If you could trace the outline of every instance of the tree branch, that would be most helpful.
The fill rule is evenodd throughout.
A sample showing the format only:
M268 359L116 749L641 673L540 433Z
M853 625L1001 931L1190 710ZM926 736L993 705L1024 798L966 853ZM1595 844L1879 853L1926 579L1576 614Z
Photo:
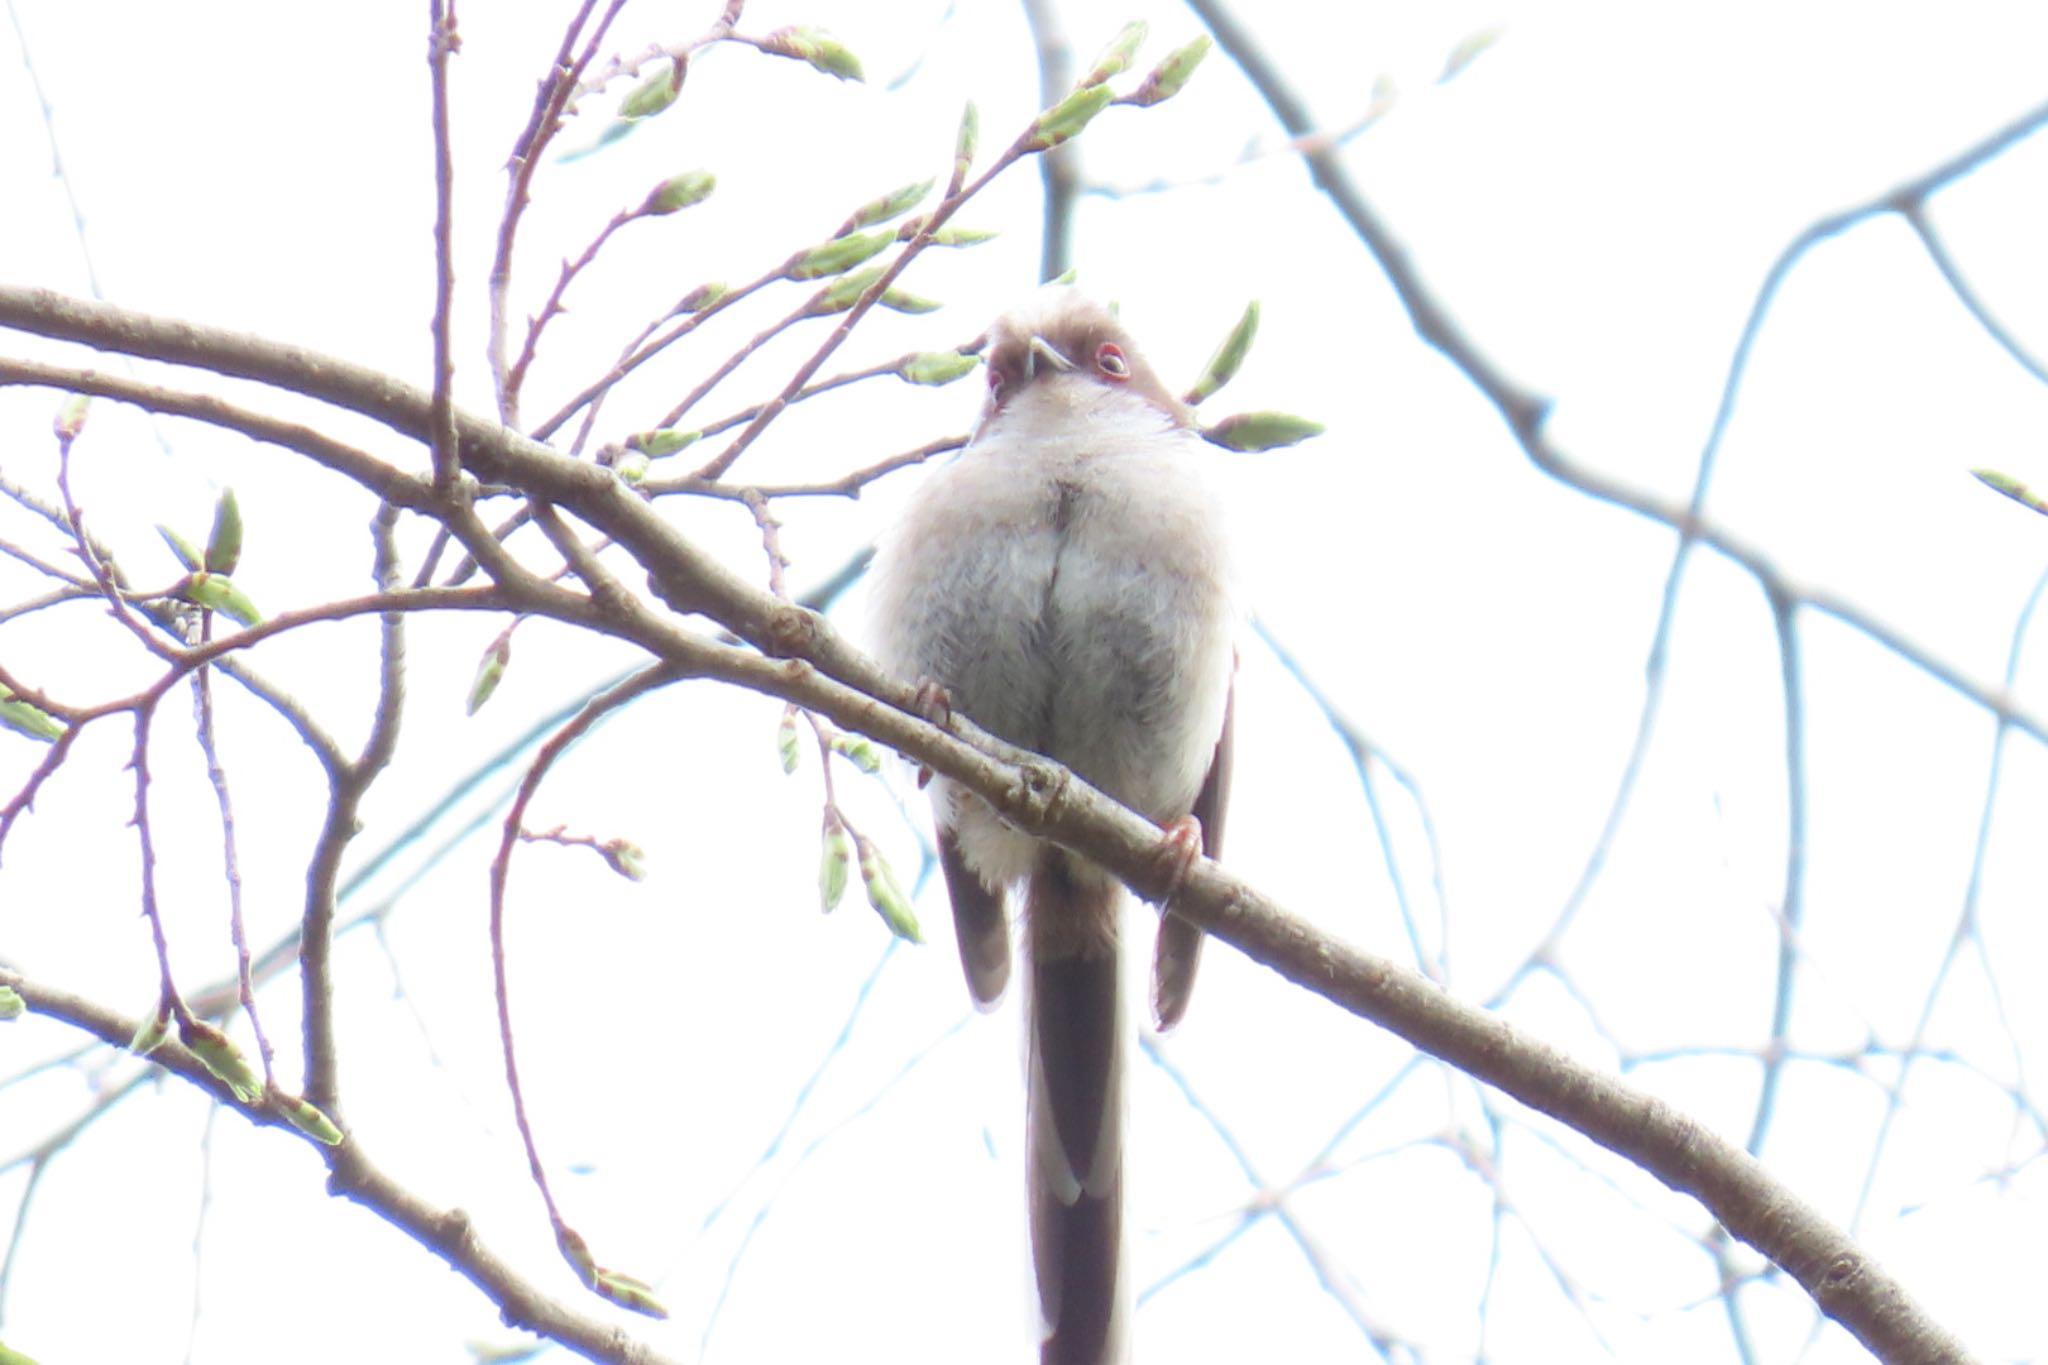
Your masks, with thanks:
M714 562L605 469L569 460L491 422L458 412L455 421L465 470L560 505L626 547L651 574L656 590L676 611L705 614L756 648L721 645L631 596L596 602L548 583L512 563L466 505L434 505L516 606L634 640L678 675L723 680L814 709L979 792L1015 827L1059 842L1119 874L1141 893L1162 893L1155 826L1090 789L1057 765L994 740L962 721L948 734L917 717L910 688L888 677L813 614L785 603ZM1518 1033L1497 1018L1450 997L1418 974L1330 939L1219 867L1205 862L1189 872L1174 909L1285 976L1583 1132L1704 1203L1729 1228L1793 1274L1827 1313L1890 1361L1961 1359L1960 1348L1839 1231L1771 1179L1754 1159L1663 1103ZM62 298L47 291L0 288L0 322L291 387L374 417L419 440L426 440L430 409L426 394L375 373L293 347ZM2048 731L1983 688L1983 704L2040 737ZM1695 520L1672 514L1738 558L1743 549ZM1510 403L1533 441L1539 405Z
M226 1085L212 1075L198 1058L171 1038L152 1051L148 1060L174 1073L252 1123L297 1136L327 1161L332 1191L359 1204L412 1237L483 1291L501 1310L505 1323L556 1341L587 1358L613 1365L668 1365L669 1360L612 1323L580 1314L551 1298L480 1241L468 1215L461 1210L437 1207L406 1189L372 1162L353 1132L341 1146L327 1147L298 1132L274 1108L239 1105ZM17 990L33 1012L68 1023L117 1049L125 1047L140 1022L83 998L28 978L16 971L0 967L0 983Z

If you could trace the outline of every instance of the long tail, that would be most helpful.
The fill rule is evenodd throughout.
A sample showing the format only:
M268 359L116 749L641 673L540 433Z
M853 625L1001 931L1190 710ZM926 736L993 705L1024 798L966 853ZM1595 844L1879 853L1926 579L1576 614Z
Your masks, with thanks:
M1029 881L1025 918L1031 977L1031 1063L1028 1158L1034 1258L1045 1333L1041 1350L1041 1365L1100 1365L1122 1359L1130 1293L1123 1280L1122 1177L1123 1076L1126 1050L1117 941L1120 888L1099 876L1075 875L1064 854L1050 850Z

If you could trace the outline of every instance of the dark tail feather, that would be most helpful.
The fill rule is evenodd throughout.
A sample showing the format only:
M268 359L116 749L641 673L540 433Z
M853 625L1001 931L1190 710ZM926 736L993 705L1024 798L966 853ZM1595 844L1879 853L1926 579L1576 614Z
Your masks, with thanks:
M1002 895L989 889L965 860L952 830L941 827L937 844L954 914L959 953L972 999L978 1009L990 1010L1004 993L1011 971L1009 931Z
M1115 930L1119 892L1114 884L1076 883L1062 860L1051 859L1032 878L1025 916L1031 943L1031 1089L1028 1156L1034 1257L1046 1334L1041 1351L1042 1365L1097 1365L1121 1358L1127 1295L1122 1282L1122 1149L1124 1036Z

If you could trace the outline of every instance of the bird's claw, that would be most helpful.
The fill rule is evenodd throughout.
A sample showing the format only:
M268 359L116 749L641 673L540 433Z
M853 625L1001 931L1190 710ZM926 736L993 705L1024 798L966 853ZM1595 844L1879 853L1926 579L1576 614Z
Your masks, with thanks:
M1203 831L1199 820L1192 815L1185 815L1162 826L1162 837L1154 856L1166 885L1159 902L1163 906L1170 905L1179 892L1190 870L1203 853Z
M930 678L919 678L913 692L911 710L927 722L945 730L952 730L953 710L949 693L945 687ZM929 766L919 765L915 786L921 790L927 786L933 775Z

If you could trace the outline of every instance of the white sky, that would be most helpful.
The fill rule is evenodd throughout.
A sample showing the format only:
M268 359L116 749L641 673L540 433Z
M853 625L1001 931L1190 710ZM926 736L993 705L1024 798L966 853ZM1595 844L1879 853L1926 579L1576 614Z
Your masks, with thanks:
M937 896L919 901L933 944L894 952L856 894L829 920L815 913L816 771L775 768L773 704L693 684L619 716L551 779L532 819L638 840L654 875L631 887L569 849L521 852L511 949L530 1104L569 1216L605 1263L659 1282L673 1319L628 1325L676 1359L1026 1358L1015 1012L970 1018ZM1249 297L1265 308L1251 365L1205 412L1284 407L1331 428L1297 450L1225 462L1260 616L1336 704L1418 779L1441 846L1441 906L1413 798L1378 773L1403 886L1460 995L1488 999L1532 950L1580 873L1627 753L1673 535L1534 472L1469 384L1428 348L1229 62L1217 56L1176 102L1107 114L1081 144L1092 180L1171 191L1087 199L1076 235L1082 284L1115 297L1165 375L1189 379ZM1404 93L1346 163L1476 344L1520 383L1556 400L1551 432L1573 459L1636 487L1683 499L1742 323L1770 261L1807 224L1925 170L2042 100L2048 12L2037 6L1375 5L1265 4L1243 14L1330 127L1357 119L1383 70ZM425 381L431 292L424 7L14 2L108 300L292 340ZM1695 1209L1499 1100L1506 1221L1485 1316L1491 1194L1436 1135L1488 1133L1472 1091L1424 1066L1378 1103L1410 1049L1216 948L1170 1058L1271 1184L1288 1182L1371 1103L1292 1206L1368 1317L1441 1360L1734 1359ZM1974 680L1999 682L2019 609L2048 559L2048 526L1967 478L1987 464L2048 488L2044 392L1966 316L1901 221L1888 217L1818 247L1788 280L1754 354L1708 509L1800 586L1843 596ZM41 1360L179 1361L206 1361L454 1358L464 1340L510 1341L482 1297L377 1220L326 1199L312 1155L167 1085L119 1106L50 1170L35 1198L0 1337ZM642 320L703 279L749 279L880 191L945 170L960 103L975 98L993 150L1036 108L1029 40L1013 3L756 4L744 27L823 21L863 57L870 83L851 87L735 47L700 60L677 108L600 156L543 170L519 258L523 310L609 215L667 173L702 165L720 177L709 204L623 232L541 357L527 413L579 388ZM1660 726L1628 821L1562 952L1572 989L1538 976L1506 1006L1517 1022L1602 1065L1656 1052L1633 1078L1739 1140L1749 1131L1770 1007L1786 844L1783 701L1770 611L1745 573L1700 554L1685 580ZM1812 1055L1907 1043L1962 906L1994 734L1985 712L1846 627L1801 616L1809 789L1807 920L1793 1044ZM1978 910L1991 966L1966 953L1927 1037L1957 1059L1916 1066L1861 1224L1869 1247L1985 1359L2048 1357L2035 1300L2048 1268L2040 1142L2005 1091L2041 1089L2044 756L2024 738L2009 746ZM339 954L347 1118L374 1158L590 1313L550 1246L503 1100L483 925L487 840L472 839L405 892L383 942L357 932ZM1158 1068L1138 1068L1132 1159L1140 1359L1361 1359L1370 1348L1271 1219L1184 1275L1253 1196L1213 1130ZM271 611L364 589L370 503L276 450L99 404L78 453L81 504L142 581L174 574L153 523L202 534L217 487L233 484L250 523L243 579ZM1317 710L1261 645L1245 650L1229 862L1295 908L1376 951L1413 958L1356 778ZM137 1013L153 1000L118 721L88 736L8 846L0 880L0 960ZM500 695L473 721L460 713L475 658L503 623L474 617L414 626L406 755L369 808L361 852L382 848L457 777L629 655L530 624ZM560 22L529 6L471 6L456 74L461 394L485 411L482 288L508 151ZM2048 141L2037 136L1932 201L1931 217L1974 284L2034 354L2048 353ZM916 264L905 284L948 305L928 319L877 318L827 369L964 341L1035 281L1036 171L1024 166L960 216L1004 237ZM225 731L255 939L291 923L322 790L302 748L269 713L237 706ZM877 385L793 410L742 467L766 481L830 475L965 426L979 388ZM87 293L80 240L19 49L0 52L0 279ZM1878 1064L1792 1068L1763 1155L1804 1198L1850 1219L1885 1105ZM210 983L229 965L211 802L176 700L153 749L166 901L181 980ZM0 624L0 659L62 697L99 701L148 676L112 633L81 610ZM367 723L365 629L324 627L255 656L352 744ZM903 474L860 501L786 507L795 586L835 570L917 477ZM0 1161L128 1071L99 1055L0 1094ZM1782 1285L1744 1295L1761 1361L1862 1359ZM778 299L612 401L606 419L630 431L791 300ZM51 393L0 389L0 473L47 490ZM1066 7L1080 63L1128 16L1152 20L1151 59L1197 30L1185 10ZM743 570L761 564L753 526L732 508L673 506L677 520ZM684 38L712 17L711 4L629 9L616 46ZM702 410L718 416L781 380L811 341L769 347ZM917 844L878 784L840 780L908 877ZM76 1045L66 1031L29 1021L0 1030L0 1076ZM1455 82L1432 83L1459 38L1501 21L1504 37ZM367 426L267 399L410 463L420 455ZM295 1042L295 982L261 998L272 1037ZM0 733L0 790L12 791L40 751ZM827 1059L777 1151L761 1155ZM7 336L4 353L77 356ZM0 603L30 591L9 563ZM2017 698L2048 712L2024 667Z

